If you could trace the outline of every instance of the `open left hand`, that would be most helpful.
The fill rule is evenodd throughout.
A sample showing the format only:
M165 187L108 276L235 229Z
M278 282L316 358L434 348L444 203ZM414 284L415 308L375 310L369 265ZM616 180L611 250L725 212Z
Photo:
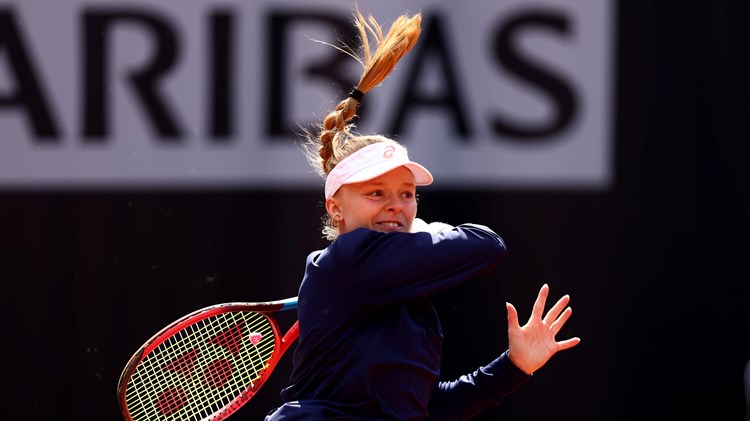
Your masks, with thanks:
M541 288L533 307L531 316L524 326L520 326L517 311L512 304L506 303L508 320L509 358L516 366L527 374L531 374L540 368L557 352L576 346L580 342L580 338L574 337L566 340L558 341L555 338L571 315L573 309L566 307L570 300L569 295L565 295L543 316L546 300L549 293L549 286L545 283Z

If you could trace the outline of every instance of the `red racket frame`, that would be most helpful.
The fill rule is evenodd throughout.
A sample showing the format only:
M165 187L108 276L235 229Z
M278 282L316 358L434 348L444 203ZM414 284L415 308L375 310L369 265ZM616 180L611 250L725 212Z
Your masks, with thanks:
M274 335L274 351L261 376L226 405L212 415L208 419L217 421L225 419L235 412L255 395L270 376L281 358L299 335L299 326L297 320L282 337L278 324L273 314L282 311L297 309L297 297L292 297L284 300L255 303L224 303L200 309L182 317L166 327L146 341L130 359L123 370L119 380L117 389L118 401L123 415L127 421L133 421L127 406L126 397L127 386L131 377L140 363L156 348L167 340L188 327L208 318L222 314L236 312L253 312L263 314L268 320Z

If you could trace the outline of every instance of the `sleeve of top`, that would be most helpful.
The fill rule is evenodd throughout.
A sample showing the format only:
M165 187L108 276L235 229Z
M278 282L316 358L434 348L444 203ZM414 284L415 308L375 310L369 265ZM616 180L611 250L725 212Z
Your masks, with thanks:
M506 352L486 366L482 367L470 374L465 375L456 380L439 382L436 386L429 405L430 421L443 420L468 420L484 410L500 404L504 398L513 393L532 377L519 369L509 359Z
M473 224L463 224L437 234L425 233L384 233L363 229L359 229L341 236L333 243L331 263L336 265L337 278L343 281L340 287L349 289L345 295L367 306L385 305L438 292L458 285L472 278L485 274L497 266L505 255L505 244L497 234L485 226Z

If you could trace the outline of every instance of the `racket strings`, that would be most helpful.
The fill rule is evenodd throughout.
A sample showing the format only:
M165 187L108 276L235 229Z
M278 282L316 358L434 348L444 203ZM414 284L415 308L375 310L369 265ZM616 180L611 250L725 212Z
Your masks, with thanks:
M262 374L275 349L276 341L272 325L265 315L252 312L229 312L215 315L188 326L159 345L145 357L131 376L127 386L125 399L133 421L162 420L177 421L206 419L232 405L240 396L253 388L254 384ZM251 333L255 340L250 341Z

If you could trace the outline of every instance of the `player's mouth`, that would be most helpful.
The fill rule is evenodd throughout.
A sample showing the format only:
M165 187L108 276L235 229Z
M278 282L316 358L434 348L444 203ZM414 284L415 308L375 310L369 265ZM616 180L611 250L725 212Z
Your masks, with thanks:
M395 231L399 230L403 228L403 226L401 223L392 221L386 221L382 222L377 222L376 225L384 231L388 232L391 231Z

